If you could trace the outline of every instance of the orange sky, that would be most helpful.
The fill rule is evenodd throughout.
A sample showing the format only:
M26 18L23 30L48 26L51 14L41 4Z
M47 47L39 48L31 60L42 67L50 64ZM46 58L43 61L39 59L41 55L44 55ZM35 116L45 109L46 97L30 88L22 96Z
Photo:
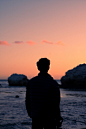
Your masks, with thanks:
M38 0L31 0L33 1L27 0L16 1L6 0L2 0L4 1L0 1L0 79L7 79L12 73L24 74L29 78L33 77L33 76L37 75L38 71L36 67L36 62L42 57L46 57L50 59L51 63L50 69L49 72L55 79L59 79L64 75L67 70L71 69L76 66L83 63L86 63L86 1L84 0L51 0L42 1Z

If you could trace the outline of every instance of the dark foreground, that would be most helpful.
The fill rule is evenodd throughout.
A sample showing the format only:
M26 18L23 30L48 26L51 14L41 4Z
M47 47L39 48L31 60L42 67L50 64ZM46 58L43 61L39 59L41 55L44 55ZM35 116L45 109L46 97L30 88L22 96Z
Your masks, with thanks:
M31 129L32 120L28 117L27 112L25 106L25 94L26 90L25 87L9 87L7 82L6 81L2 82L0 81L1 86L0 87L0 129ZM63 122L62 129L86 129L86 91L77 91L73 90L61 89L61 113L64 120Z

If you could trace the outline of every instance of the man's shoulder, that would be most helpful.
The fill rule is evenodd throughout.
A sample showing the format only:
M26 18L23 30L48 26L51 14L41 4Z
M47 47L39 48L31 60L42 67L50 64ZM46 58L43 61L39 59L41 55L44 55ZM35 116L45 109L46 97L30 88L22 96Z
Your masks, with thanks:
M37 77L38 76L33 76L35 77L32 77L29 81L35 80Z
M38 81L38 76L36 76L32 78L28 81L30 82L28 83L36 81L37 79Z
M31 86L29 85L33 85L36 81L38 77L39 76L36 76L30 79L29 80L26 87L27 89Z
M56 86L60 86L59 85L55 79L49 74L47 72L47 76L45 76L45 77L40 75L39 73L38 76L36 76L32 78L29 80L29 84L36 83L34 82L38 82L41 81L39 82L43 81L47 83L48 82L50 82L48 83Z
M48 75L49 79L52 84L58 86L59 86L58 82L49 74Z

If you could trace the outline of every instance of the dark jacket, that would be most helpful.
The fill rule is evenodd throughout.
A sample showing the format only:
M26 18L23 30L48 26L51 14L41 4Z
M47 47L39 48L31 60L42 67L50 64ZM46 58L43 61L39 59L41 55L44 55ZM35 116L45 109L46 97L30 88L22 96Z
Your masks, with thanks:
M29 116L32 118L48 117L51 116L57 119L59 119L60 115L60 110L59 106L60 102L60 92L58 83L47 73L39 73L38 76L35 77L30 80L29 80L26 90L26 108Z

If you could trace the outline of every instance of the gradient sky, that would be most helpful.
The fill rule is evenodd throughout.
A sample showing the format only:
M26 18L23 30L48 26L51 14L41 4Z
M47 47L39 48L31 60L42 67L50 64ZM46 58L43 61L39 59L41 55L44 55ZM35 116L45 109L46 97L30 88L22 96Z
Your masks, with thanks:
M38 71L36 66L36 62L41 58L46 57L50 59L51 63L51 64L49 72L55 79L59 79L64 75L66 71L75 67L80 64L86 63L86 0L0 0L0 79L7 79L12 73L24 74L29 78L33 77L33 76L37 75Z

